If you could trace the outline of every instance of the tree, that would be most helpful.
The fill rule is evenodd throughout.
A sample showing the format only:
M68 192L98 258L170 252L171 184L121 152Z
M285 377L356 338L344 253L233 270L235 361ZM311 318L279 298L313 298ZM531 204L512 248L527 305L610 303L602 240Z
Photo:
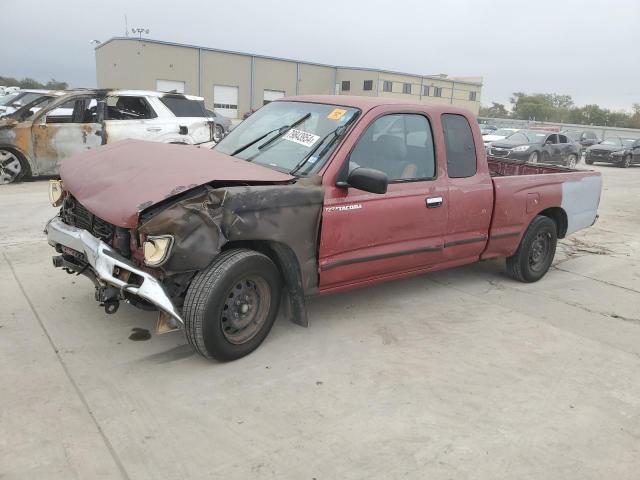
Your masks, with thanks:
M480 116L488 117L493 118L509 118L509 113L503 104L496 102L492 102L492 107L481 107L480 112Z
M12 77L8 77L0 76L0 85L7 86L17 86L23 89L38 89L61 90L65 90L69 87L67 83L58 81L52 78L45 84L43 84L34 79L30 78L17 79Z

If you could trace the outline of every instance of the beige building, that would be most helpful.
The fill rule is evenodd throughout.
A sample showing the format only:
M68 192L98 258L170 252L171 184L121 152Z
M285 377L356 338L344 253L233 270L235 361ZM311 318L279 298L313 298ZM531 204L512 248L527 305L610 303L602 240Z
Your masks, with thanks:
M111 39L96 47L96 71L98 88L138 89L180 92L204 97L206 106L231 118L241 118L244 113L283 96L311 94L332 94L361 95L400 98L418 102L447 103L462 107L478 115L483 77L449 77L445 75L418 75L363 68L326 65L145 39L121 37Z

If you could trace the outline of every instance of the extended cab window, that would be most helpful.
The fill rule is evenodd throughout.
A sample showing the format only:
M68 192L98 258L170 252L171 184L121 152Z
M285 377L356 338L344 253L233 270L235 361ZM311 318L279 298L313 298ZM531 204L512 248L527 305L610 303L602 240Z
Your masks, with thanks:
M203 101L190 99L179 95L171 96L173 95L167 95L160 98L161 102L177 117L207 117Z
M144 97L130 96L115 96L107 98L106 117L107 120L128 120L151 119L157 116L147 101Z
M448 177L453 178L464 178L474 176L477 170L477 162L475 145L470 125L464 116L456 114L442 114L442 120L447 158Z
M360 167L372 168L386 173L390 181L397 181L423 179L430 179L435 177L435 156L431 128L427 118L418 114L393 114L381 117L369 126L358 142L350 157L350 170Z

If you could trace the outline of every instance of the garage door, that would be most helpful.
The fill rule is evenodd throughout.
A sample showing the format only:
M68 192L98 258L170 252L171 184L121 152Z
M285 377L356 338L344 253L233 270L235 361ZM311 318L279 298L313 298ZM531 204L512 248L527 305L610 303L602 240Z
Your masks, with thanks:
M156 90L162 92L170 92L175 91L176 93L180 93L185 94L185 81L161 80L160 79L156 81Z
M272 101L276 100L285 96L285 92L283 91L269 90L264 90L263 103L263 105L265 105Z
M235 87L214 85L214 112L229 118L238 118L238 96L239 88Z

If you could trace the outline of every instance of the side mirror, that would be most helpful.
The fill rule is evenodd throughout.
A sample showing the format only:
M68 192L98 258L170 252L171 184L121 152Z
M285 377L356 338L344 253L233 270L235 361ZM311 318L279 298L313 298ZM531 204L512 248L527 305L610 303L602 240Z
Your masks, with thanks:
M549 140L545 142L545 145L551 145L553 144L551 140Z
M370 168L358 167L351 172L348 177L347 182L349 186L371 193L382 194L387 193L388 181L388 177L384 172Z

